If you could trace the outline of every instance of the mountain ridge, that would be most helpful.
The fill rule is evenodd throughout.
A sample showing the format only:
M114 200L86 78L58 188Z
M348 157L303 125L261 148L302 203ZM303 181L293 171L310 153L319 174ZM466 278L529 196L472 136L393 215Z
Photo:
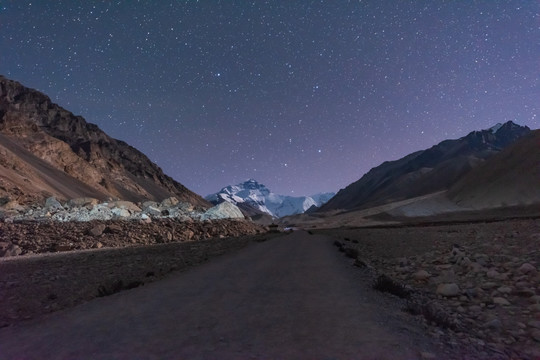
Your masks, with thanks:
M385 162L371 170L355 182L342 189L327 203L321 207L320 212L342 209L363 209L445 190L449 188L465 174L518 139L531 131L528 127L518 125L510 121L485 130L474 131L461 138L452 140L445 140L425 150L416 151L397 160Z
M145 155L123 141L111 138L96 125L87 122L83 117L75 115L51 101L47 95L0 75L0 150L10 159L9 163L4 161L5 175L1 177L0 196L16 197L21 203L42 200L50 195L65 198L75 195L86 196L91 195L99 199L116 198L133 201L160 200L172 196L200 207L207 208L210 204L167 175ZM68 192L60 188L58 181L44 181L60 176L59 173L68 176L72 191ZM25 160L20 158L14 150L14 144L28 151ZM44 172L44 166L40 160L53 167ZM20 170L24 168L30 170L28 174ZM19 186L21 178L25 186Z

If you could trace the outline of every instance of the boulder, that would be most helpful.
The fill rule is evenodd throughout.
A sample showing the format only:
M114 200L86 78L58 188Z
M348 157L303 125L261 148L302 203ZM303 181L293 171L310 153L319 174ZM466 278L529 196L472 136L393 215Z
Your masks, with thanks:
M175 197L171 197L164 199L160 204L160 208L163 209L167 209L172 207L178 204L179 202L179 200Z
M13 244L9 242L0 242L0 257L18 256L22 253L22 249L17 245Z
M18 201L13 200L11 201L9 201L2 206L3 209L8 211L12 211L21 212L25 210L26 209L17 202Z
M156 207L152 206L147 206L144 210L143 209L144 213L152 217L156 217L161 216L161 210L160 210Z
M131 214L143 211L137 205L132 202L128 201L122 201L118 200L120 201L113 201L108 203L109 208L113 209L116 208L124 210L126 210Z
M61 203L54 197L50 197L46 199L44 208L48 211L55 211L64 210L64 209Z
M82 198L78 198L70 199L67 203L67 205L71 208L75 208L88 207L89 209L99 203L99 200L94 198L88 197L80 197Z
M220 219L244 219L244 216L240 209L235 205L231 203L227 202L223 202L213 207L208 210L201 216L201 220Z
M115 207L116 208L112 208L111 211L114 216L114 218L121 219L126 219L130 217L131 215L130 211L127 209L123 208L119 208Z
M95 237L101 236L106 228L106 225L104 224L98 224L93 227L93 228L89 230L89 234Z
M146 201L141 204L141 207L143 210L144 211L149 207L159 208L159 203L154 201Z
M102 204L98 204L100 205L95 206L90 211L88 215L89 219L87 220L77 220L80 221L89 221L90 219L95 220L110 220L113 218L113 214L111 210L108 206Z

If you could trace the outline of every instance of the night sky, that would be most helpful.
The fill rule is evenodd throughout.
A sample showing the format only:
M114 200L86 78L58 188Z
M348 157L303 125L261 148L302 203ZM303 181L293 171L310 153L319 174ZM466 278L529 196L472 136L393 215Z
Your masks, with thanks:
M288 195L307 195L324 191L336 191L359 178L372 167L442 141L510 120L538 129L540 101L540 1L475 1L305 0L244 1L236 0L164 1L45 1L0 1L0 74L46 93L55 102L145 153L171 176L202 196L253 177L275 192Z

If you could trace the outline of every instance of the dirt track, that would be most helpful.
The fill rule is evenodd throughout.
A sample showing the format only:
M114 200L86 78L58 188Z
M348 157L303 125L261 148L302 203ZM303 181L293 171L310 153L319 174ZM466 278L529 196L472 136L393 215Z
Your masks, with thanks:
M152 284L100 299L38 319L0 330L0 358L5 359L327 359L420 359L420 352L429 352L437 358L450 358L446 349L436 345L401 311L394 298L371 291L368 275L364 271L352 269L350 262L334 249L331 239L323 236L312 236L305 232L296 233L247 247L234 254L225 255L211 262Z

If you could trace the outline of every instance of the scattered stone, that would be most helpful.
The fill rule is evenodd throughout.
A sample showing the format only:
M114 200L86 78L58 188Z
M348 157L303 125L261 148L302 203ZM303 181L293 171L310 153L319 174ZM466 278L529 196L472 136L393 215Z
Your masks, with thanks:
M432 275L425 270L420 270L413 274L413 278L418 281L424 281L428 280L431 276Z
M534 327L532 328L540 329L540 321L538 320L532 320L527 323L527 325L530 327Z
M111 224L106 227L105 231L109 233L122 233L123 229L120 225L115 224Z
M535 341L540 342L540 330L534 330L531 332L531 336Z
M420 355L420 357L422 360L437 359L437 356L435 354L428 352L421 352Z
M183 237L188 240L191 240L195 234L192 230L191 230L188 229L183 232Z
M96 224L89 232L91 236L97 237L102 235L106 228L106 225L104 224Z
M480 285L481 289L486 290L494 289L494 288L498 287L498 284L494 282L486 282Z
M513 289L511 287L507 286L502 286L497 289L498 292L504 294L509 294L511 293Z
M532 272L536 272L536 268L532 265L529 263L523 263L518 270L520 273L527 274Z
M499 318L495 318L491 320L486 322L483 326L486 328L496 329L500 329L502 327L502 323Z
M490 269L486 274L488 278L497 279L500 277L500 273L496 270L494 269Z
M446 283L444 284L439 284L437 288L436 293L443 296L450 297L458 296L460 294L460 290L458 285L454 283Z
M509 306L510 304L510 302L506 299L502 297L494 297L492 300L494 304L505 306Z
M66 251L68 251L72 249L71 245L61 244L56 244L55 247L55 251L61 252Z

